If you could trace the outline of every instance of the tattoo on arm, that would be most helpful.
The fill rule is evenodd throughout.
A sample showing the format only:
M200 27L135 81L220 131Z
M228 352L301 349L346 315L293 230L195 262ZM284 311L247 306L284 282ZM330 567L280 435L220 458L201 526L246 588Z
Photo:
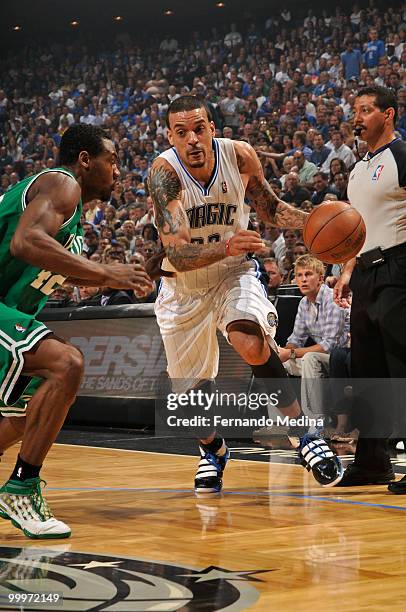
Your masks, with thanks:
M225 242L217 242L203 245L201 244L186 244L178 246L171 245L166 248L167 257L176 270L180 272L184 272L208 266L226 257L226 246Z
M238 167L240 174L243 174L245 170L245 161L244 157L240 154L238 150L235 149L235 151L237 162Z
M176 234L185 217L184 209L179 209L173 217L167 206L173 200L180 199L181 189L180 180L175 172L161 166L157 167L152 167L148 179L150 193L155 207L157 227L163 235L172 235Z
M258 215L262 220L282 228L292 228L301 229L308 214L280 200L273 191L264 177L251 176L247 186L247 195L252 199L252 204Z
M254 175L250 177L247 187L248 196L252 199L252 203L255 209L262 220L272 223L276 212L277 206L280 200L275 194L267 182L264 177L259 177Z
M304 224L309 214L287 203L280 201L277 206L275 211L273 223L277 226L281 228L303 229Z

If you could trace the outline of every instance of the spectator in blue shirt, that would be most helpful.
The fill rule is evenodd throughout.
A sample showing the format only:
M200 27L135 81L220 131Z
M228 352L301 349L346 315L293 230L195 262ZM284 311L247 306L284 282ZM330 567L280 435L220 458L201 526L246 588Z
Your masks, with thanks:
M352 40L347 40L346 45L346 51L341 54L341 59L344 69L344 76L347 81L352 78L358 79L360 75L361 68L362 62L362 55L359 49L354 49Z
M334 87L334 83L333 83L329 80L329 76L328 72L324 71L320 72L319 83L315 88L314 91L314 96L316 96L325 95L330 87Z
M377 68L380 58L385 57L385 46L383 41L378 39L378 33L376 29L371 29L369 35L370 39L366 46L364 56L364 62L365 66L369 69Z
M324 162L327 158L331 151L329 147L325 146L323 136L320 132L316 132L313 139L313 150L311 155L310 160L313 163L319 168L321 167Z
M294 132L292 141L293 149L287 154L292 155L295 151L300 150L304 155L306 160L310 160L311 155L312 153L312 149L306 145L306 141L307 137L305 132L299 130Z

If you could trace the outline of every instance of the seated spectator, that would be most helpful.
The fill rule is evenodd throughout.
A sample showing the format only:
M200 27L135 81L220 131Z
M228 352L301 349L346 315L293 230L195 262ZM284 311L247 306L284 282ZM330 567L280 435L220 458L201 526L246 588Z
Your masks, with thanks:
M311 201L312 205L316 206L320 204L324 200L327 193L331 193L331 187L329 186L329 182L327 173L322 172L318 172L313 178L313 182L314 190L311 196Z
M86 203L84 207L85 211L85 219L89 222L96 226L98 226L104 217L103 208L101 200L97 199L93 199Z
M125 238L127 239L129 247L128 247L132 254L135 250L136 228L135 223L128 219L122 224L122 231Z
M79 301L76 306L80 307L85 306L100 305L100 301L97 297L94 301L95 296L99 295L99 287L92 287L84 286L78 288L79 292L79 297L80 297Z
M47 308L56 308L54 307L62 308L74 306L76 305L74 293L75 289L74 286L70 285L70 284L66 282L57 288L51 295L47 303Z
M342 122L340 126L340 131L343 137L344 144L346 144L352 151L354 150L355 138L353 128L353 126L346 122Z
M337 196L337 199L341 201L348 201L347 189L348 185L348 174L340 172L333 175L334 186L334 190Z
M285 254L286 250L285 239L282 230L279 228L274 227L268 224L265 225L265 230L260 233L270 242L270 248L273 252L274 256L280 266Z
M271 187L277 197L279 198L282 190L282 184L280 179L274 177L269 180Z
M285 192L281 199L286 202L294 205L300 207L301 203L305 200L310 199L310 192L306 188L299 186L299 175L295 172L290 172L286 180L285 188Z
M158 249L157 246L156 242L152 240L145 240L145 237L143 246L140 251L146 261L156 253Z
M293 256L294 264L298 258L308 253L308 251L304 243L298 240L293 248Z
M335 303L333 297L333 291L324 282L324 264L309 254L298 258L295 264L295 278L301 292L304 296L300 302L292 334L288 339L285 347L280 349L279 356L289 374L296 376L302 376L302 405L304 412L322 414L322 405L318 396L317 405L309 406L309 397L314 400L314 396L320 389L319 385L317 391L312 387L314 379L318 377L324 377L328 375L329 355L334 348L347 346L349 337L349 310L338 307Z
M228 126L225 126L223 129L223 135L222 133L223 138L233 139L234 135L232 128Z
M312 179L318 171L317 166L311 162L305 159L305 157L302 151L295 151L293 154L293 158L297 169L296 171L298 175L300 185L307 188L312 184Z
M331 192L327 192L325 196L323 201L326 202L330 201L334 201L338 200L338 198L336 194Z
M319 168L321 167L329 155L332 150L324 144L324 138L320 132L316 132L313 139L313 150L309 160Z
M307 138L306 136L306 132L299 130L294 132L292 141L293 147L291 154L293 155L295 151L301 151L303 154L306 160L310 160L311 155L313 151L307 146L306 142Z
M293 251L293 249L296 244L301 236L301 232L298 230L290 229L286 229L283 233L285 245L286 250Z
M292 250L287 250L284 258L281 265L281 268L284 275L283 278L283 284L291 284L294 278L294 258Z
M263 262L264 269L268 276L268 297L272 302L275 300L279 286L283 283L283 273L276 259L274 258L265 258Z
M143 217L141 218L140 223L143 225L151 224L155 225L153 202L151 196L147 196L146 199L146 211Z
M115 231L110 227L106 225L102 225L101 227L100 234L100 239L106 239L106 238L110 241L114 239L116 236Z
M145 241L152 241L156 243L159 241L159 234L157 229L153 223L148 223L143 226L142 232L142 236Z
M346 167L344 161L338 158L333 158L330 162L329 173L329 177L332 182L335 175L336 174L340 172L345 173L347 172Z
M355 144L355 151L356 161L360 161L362 159L367 155L368 151L368 146L366 142L358 139Z
M346 171L351 168L354 164L356 160L353 152L348 146L344 144L343 137L339 130L333 132L331 139L332 149L329 155L324 162L321 168L324 172L330 172L330 163L334 158L338 158L344 162Z
M282 190L285 190L285 185L286 179L291 171L293 167L295 162L294 161L293 156L290 155L285 157L282 163L283 174L280 177L280 179Z
M84 235L84 249L87 259L97 251L99 244L99 233L94 229L92 230L88 230Z
M313 209L313 205L311 201L309 200L304 200L299 208L305 212L310 213Z
M101 226L105 226L110 227L113 231L117 229L120 225L120 223L117 219L116 211L115 207L109 204L107 204L104 211L104 218L101 222Z

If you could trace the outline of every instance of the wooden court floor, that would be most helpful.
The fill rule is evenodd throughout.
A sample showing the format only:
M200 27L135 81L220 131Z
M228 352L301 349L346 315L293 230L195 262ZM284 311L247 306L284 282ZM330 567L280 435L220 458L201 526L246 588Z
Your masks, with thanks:
M194 457L57 444L51 449L42 476L48 483L46 496L57 517L71 525L72 537L67 540L41 541L28 540L7 521L0 520L0 583L3 595L6 588L37 589L38 568L45 568L44 561L53 558L63 566L58 570L65 599L62 610L117 610L131 612L147 610L200 610L313 611L406 610L406 496L391 496L383 486L342 489L321 489L300 466L237 460L231 460L226 468L224 493L218 498L195 498L191 488L196 462ZM127 566L137 582L120 579L127 589L123 601L115 595L115 605L103 604L103 589L109 580L117 587L117 577L129 558L139 565ZM69 599L69 588L75 592L75 579L86 571L91 577L86 597ZM9 475L17 451L16 447L6 454L0 466L2 481ZM42 575L44 589L56 588L56 573L48 584L45 570ZM14 572L17 559L22 559L18 572ZM15 549L8 563L8 548ZM30 564L37 569L30 578ZM64 565L68 573L66 579L62 577ZM15 609L49 609L24 607ZM28 570L19 575L21 567Z

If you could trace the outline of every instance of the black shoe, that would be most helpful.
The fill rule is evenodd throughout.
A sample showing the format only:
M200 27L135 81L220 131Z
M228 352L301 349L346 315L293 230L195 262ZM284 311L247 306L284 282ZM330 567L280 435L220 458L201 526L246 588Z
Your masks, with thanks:
M406 494L406 476L404 476L401 480L394 482L390 483L388 487L389 491L395 494Z
M354 486L375 485L386 484L395 479L395 476L392 467L391 467L384 471L378 471L368 470L358 466L351 462L346 469L343 478L336 486Z

